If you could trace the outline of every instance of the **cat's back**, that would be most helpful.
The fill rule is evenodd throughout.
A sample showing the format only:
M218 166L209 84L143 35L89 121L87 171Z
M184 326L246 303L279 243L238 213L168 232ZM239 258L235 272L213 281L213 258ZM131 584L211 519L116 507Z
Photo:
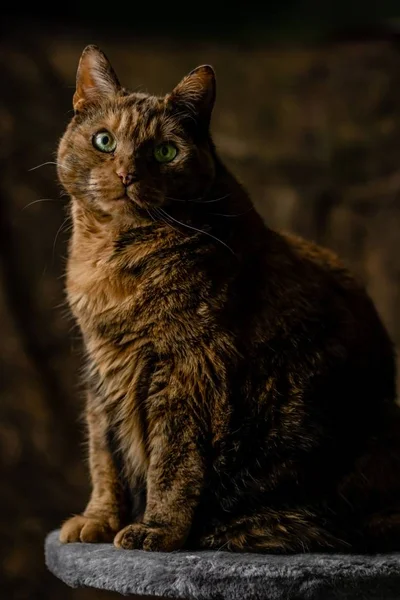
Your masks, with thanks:
M393 347L385 327L372 300L365 287L333 251L292 233L270 231L265 254L264 271L264 309L269 323L273 322L274 335L285 336L292 340L295 333L302 339L313 339L320 336L322 331L328 332L335 345L338 341L350 352L360 355L368 354L369 358L380 356L379 362L384 357L391 366L393 362Z
M297 269L303 266L304 270L309 272L311 277L318 278L318 274L326 280L330 278L342 283L343 287L355 289L362 289L361 284L351 272L343 260L333 251L310 240L304 238L291 232L284 231L277 233L282 241L287 253L291 254L292 258L295 261Z

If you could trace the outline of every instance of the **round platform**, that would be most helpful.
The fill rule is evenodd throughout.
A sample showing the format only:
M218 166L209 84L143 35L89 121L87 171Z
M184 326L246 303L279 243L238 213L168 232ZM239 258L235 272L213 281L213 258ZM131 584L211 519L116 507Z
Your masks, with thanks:
M234 554L223 551L213 551L158 553L117 549L110 544L59 544L57 531L53 531L46 539L46 565L53 574L72 587L89 587L118 592L124 595L146 595L175 598L211 600L312 600L354 599L373 600L400 600L400 553L384 555L372 555L306 554L286 556L250 554Z

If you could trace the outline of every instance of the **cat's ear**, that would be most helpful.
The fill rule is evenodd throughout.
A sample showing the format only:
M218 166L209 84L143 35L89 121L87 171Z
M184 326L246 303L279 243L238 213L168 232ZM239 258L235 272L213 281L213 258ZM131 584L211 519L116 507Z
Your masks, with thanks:
M208 126L210 121L216 95L216 88L215 73L212 67L208 65L202 65L193 70L185 77L181 81L174 89L167 99L169 103L180 107L184 106L192 116L200 120Z
M121 87L116 75L110 63L104 53L96 45L89 45L84 50L81 56L77 71L76 84L76 90L73 99L73 105L75 112L81 112L87 105L95 104L105 98L115 96Z

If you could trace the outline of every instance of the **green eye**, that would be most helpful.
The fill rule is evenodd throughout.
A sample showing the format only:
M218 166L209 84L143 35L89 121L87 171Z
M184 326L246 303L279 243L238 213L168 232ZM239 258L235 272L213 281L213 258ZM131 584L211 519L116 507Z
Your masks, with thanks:
M154 152L154 156L157 161L161 163L167 163L172 161L176 157L177 153L177 149L173 144L169 143L164 143L155 147Z
M102 131L94 135L92 142L94 147L101 152L110 153L114 151L116 147L116 141L112 134L107 131Z

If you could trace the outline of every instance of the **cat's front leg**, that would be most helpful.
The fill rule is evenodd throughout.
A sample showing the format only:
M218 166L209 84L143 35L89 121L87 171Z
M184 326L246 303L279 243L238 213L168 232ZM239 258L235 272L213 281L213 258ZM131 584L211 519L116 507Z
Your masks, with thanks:
M191 528L194 511L197 505L203 486L205 470L204 461L204 454L201 450L201 441L205 437L200 432L195 416L185 413L182 400L176 402L175 410L171 410L171 406L158 406L157 417L153 419L150 414L149 440L150 458L147 479L147 504L142 523L129 524L117 534L114 540L115 547L128 549L140 549L152 551L173 551L183 546Z
M60 533L60 539L61 543L76 542L93 542L112 541L117 531L121 528L126 510L124 494L117 470L110 450L107 437L108 425L106 417L93 396L89 393L87 404L86 416L89 436L89 462L92 485L92 493L88 504L83 514L72 517L63 524Z

